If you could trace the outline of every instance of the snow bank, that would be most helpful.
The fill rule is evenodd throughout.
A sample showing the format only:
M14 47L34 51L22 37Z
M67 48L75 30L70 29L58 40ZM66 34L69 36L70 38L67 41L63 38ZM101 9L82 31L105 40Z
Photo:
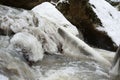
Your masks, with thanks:
M117 34L120 34L120 12L118 11L107 2L104 0L90 0L89 3L95 6L93 7L92 7L94 11L98 17L101 21L103 26L98 27L97 29L103 31L105 31L108 35L109 36L112 38L113 42L115 42L119 47L120 41L120 37L119 39L120 35Z

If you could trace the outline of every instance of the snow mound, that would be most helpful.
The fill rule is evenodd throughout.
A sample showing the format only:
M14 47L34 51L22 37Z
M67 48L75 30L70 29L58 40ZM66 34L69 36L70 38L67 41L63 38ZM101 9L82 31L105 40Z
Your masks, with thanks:
M57 23L58 25L66 27L68 31L69 31L75 35L78 35L78 32L76 28L75 29L75 25L74 27L63 15L63 14L60 13L55 7L55 6L48 2L45 2L33 8L32 11L35 12L39 13L39 15L41 15L46 18L53 22Z

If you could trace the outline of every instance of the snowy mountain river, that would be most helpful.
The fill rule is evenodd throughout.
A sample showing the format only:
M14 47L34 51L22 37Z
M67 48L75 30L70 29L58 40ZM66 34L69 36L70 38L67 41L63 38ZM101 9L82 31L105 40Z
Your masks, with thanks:
M116 80L120 78L114 79L111 78L110 71L114 74L114 71L116 71L115 73L119 74L117 70L116 66L115 69L111 70L112 64L115 54L115 52L106 51L101 49L97 49L92 47L85 43L82 39L78 38L79 33L78 32L77 28L68 21L53 5L47 2L45 2L28 11L29 10L18 9L0 5L0 80ZM119 35L113 39L119 44ZM101 11L95 10L99 12ZM118 33L114 33L116 34L118 35ZM92 3L95 1L91 2ZM119 62L115 63L116 64Z

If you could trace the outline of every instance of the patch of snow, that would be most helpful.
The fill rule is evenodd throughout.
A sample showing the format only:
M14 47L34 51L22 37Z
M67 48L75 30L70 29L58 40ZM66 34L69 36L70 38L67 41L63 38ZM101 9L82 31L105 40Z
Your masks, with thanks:
M0 80L10 80L5 76L0 74Z
M113 42L115 42L118 46L120 43L120 34L119 36L120 32L120 12L118 11L112 6L107 2L104 0L91 0L88 2L96 7L92 7L94 11L98 17L101 21L103 26L99 27L98 26L98 30L104 31L107 32L108 36L110 36L112 38Z

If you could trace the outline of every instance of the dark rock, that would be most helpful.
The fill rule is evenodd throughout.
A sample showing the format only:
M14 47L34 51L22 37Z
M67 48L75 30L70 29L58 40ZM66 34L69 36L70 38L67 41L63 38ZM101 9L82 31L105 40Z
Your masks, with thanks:
M69 0L69 4L68 2L63 2L58 4L57 7L64 15L71 23L77 27L80 32L82 32L84 38L86 43L87 43L91 45L96 47L101 48L108 50L114 51L116 50L116 46L114 46L114 42L111 39L105 32L99 31L95 28L98 26L102 26L102 24L100 20L97 16L92 9L93 6L95 9L95 6L90 4L89 3L88 1L90 0Z
M41 3L47 1L51 1L49 0L0 0L0 4L1 4L14 7L22 8L27 9L31 9L35 6Z

